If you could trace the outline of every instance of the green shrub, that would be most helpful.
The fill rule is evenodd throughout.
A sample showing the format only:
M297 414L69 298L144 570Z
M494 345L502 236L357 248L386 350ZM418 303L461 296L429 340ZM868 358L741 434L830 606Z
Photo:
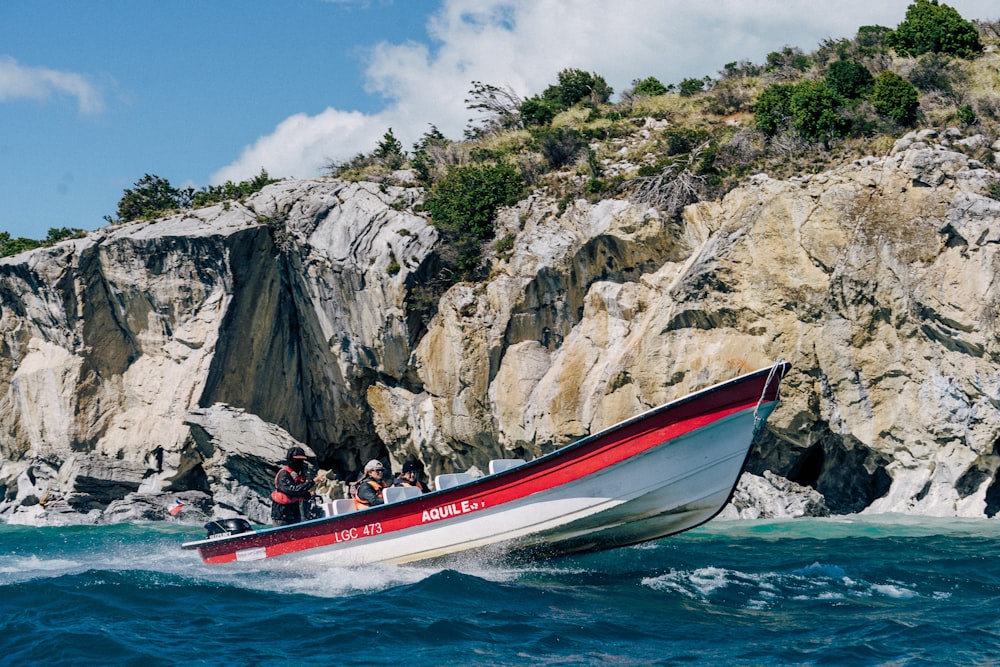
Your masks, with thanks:
M586 160L587 168L591 177L595 179L600 178L603 174L604 170L595 150L588 147Z
M391 126L384 135L375 150L373 154L385 167L391 170L396 170L402 168L406 158L401 142L394 136Z
M482 242L494 236L493 221L496 212L501 206L514 204L520 196L523 188L523 177L515 167L506 163L493 165L471 165L451 167L445 177L435 183L428 191L423 208L430 213L432 224L442 230L444 238L457 252L457 267L462 278L471 276L479 262Z
M67 239L74 238L81 238L87 234L84 230L77 228L71 228L64 227L60 228L49 228L46 238L42 242L43 245L50 246Z
M584 187L584 192L588 194L599 194L605 190L605 182L599 178L589 178Z
M839 112L844 103L841 97L823 82L806 80L796 84L789 100L792 124L799 133L807 139L827 141L832 138L842 135L846 127L846 122Z
M888 27L876 25L869 26L861 26L858 31L854 41L858 56L869 58L886 52L889 47L889 43L894 32Z
M874 78L864 64L853 60L839 60L830 64L826 77L826 83L835 93L848 100L854 100L867 97L872 91L874 83Z
M654 77L649 77L640 81L636 82L632 93L636 95L653 96L659 96L667 93L667 89L659 80Z
M764 67L750 62L743 59L743 61L726 63L720 73L720 75L723 80L747 77L756 77L763 73Z
M614 90L609 86L603 77L594 73L590 73L577 69L565 69L558 73L558 84L550 86L543 92L543 97L560 109L567 109L582 101L590 102L595 104L608 102Z
M415 171L417 179L425 184L433 180L437 163L434 154L441 154L445 148L451 143L439 130L433 123L429 130L413 145L413 156L411 160L411 167Z
M786 125L791 116L790 100L794 88L793 84L774 84L765 89L759 96L753 106L754 124L758 130L769 136L773 136Z
M516 235L511 233L506 235L495 242L494 247L495 252L499 255L509 254L513 250L516 237Z
M134 188L126 189L118 205L116 220L107 215L103 218L109 222L123 222L141 219L152 219L177 210L188 209L194 206L203 206L244 197L257 191L276 180L270 178L263 169L258 176L235 185L231 180L220 186L209 186L197 191L192 188L178 189L173 187L167 179L154 175L146 174L136 183Z
M263 168L258 175L251 179L235 183L228 181L224 184L216 186L208 186L196 191L190 190L189 202L180 201L176 208L186 208L204 206L235 200L239 200L257 192L267 185L277 182L280 179L272 179Z
M580 133L571 128L560 127L558 128L547 128L538 132L536 138L539 150L552 169L558 169L570 163L585 145Z
M977 116L971 105L967 104L958 107L957 114L958 120L965 125L971 125L977 122Z
M962 18L956 10L945 4L938 4L938 0L917 0L908 7L903 23L897 27L889 41L892 47L901 55L916 56L930 52L949 54L964 58L971 58L981 53L983 47L976 25Z
M9 232L0 232L0 256L5 257L14 255L24 251L34 249L42 246L43 242L23 237L11 238Z
M486 238L492 235L492 221L497 208L517 202L523 186L523 180L518 170L507 162L494 165L471 165L451 167L445 177L433 185L426 198L424 208L431 213L433 224L443 228L470 232L480 238Z
M779 52L772 52L768 54L766 58L767 62L766 71L794 70L800 72L804 72L809 69L811 62L809 58L797 47L786 46Z
M912 84L893 72L887 70L880 73L875 80L871 101L877 112L900 124L906 125L910 124L915 120L919 102L919 95L917 90Z
M520 113L522 121L526 127L535 126L540 126L549 124L558 112L557 105L552 101L536 95L525 100L520 107Z
M690 97L704 90L705 88L705 81L701 79L691 78L686 78L681 81L679 85L679 93L681 97Z
M118 203L117 214L117 221L128 221L142 219L152 219L165 212L174 209L181 208L181 192L172 186L167 179L147 173L134 184L134 188L125 190L123 196Z
M796 84L774 84L762 92L753 107L755 128L771 137L790 123L802 137L814 141L821 140L825 142L844 133L849 124L841 112L845 100L823 81L804 80Z
M667 148L667 155L672 156L687 153L706 141L709 137L709 133L705 130L701 129L685 128L679 128L675 129L671 128L663 132L663 139Z
M63 240L71 238L79 238L87 234L83 229L62 227L64 228L50 228L45 239L41 241L24 237L11 238L9 233L5 231L0 231L0 257L12 256L21 252L41 247L49 247Z
M118 204L117 219L112 219L109 215L103 218L109 222L124 222L142 219L150 220L175 211L240 199L258 191L267 185L278 181L269 177L263 168L257 177L236 184L230 181L218 186L209 186L197 191L192 188L178 189L173 187L167 179L154 175L146 174L130 189L126 189Z
M953 83L961 77L952 66L952 58L944 54L936 53L926 53L919 57L916 64L907 75L907 79L921 91L940 91L944 93L951 93L953 89Z

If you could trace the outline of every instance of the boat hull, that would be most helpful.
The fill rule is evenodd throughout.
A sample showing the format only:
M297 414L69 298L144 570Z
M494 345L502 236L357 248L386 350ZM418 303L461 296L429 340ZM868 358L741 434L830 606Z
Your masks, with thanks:
M693 528L711 519L723 508L735 488L757 430L777 404L779 383L789 366L781 362L774 367L748 374L664 405L521 466L459 486L372 509L287 526L185 544L184 548L197 549L207 564L292 555L326 564L350 566L376 562L407 563L440 559L471 552L535 558L617 547L656 539Z

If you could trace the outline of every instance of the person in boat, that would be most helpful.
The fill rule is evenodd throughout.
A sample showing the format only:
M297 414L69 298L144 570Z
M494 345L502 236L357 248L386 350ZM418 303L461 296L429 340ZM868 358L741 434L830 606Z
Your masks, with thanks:
M389 485L384 479L385 469L380 460L371 460L365 465L363 478L358 482L357 492L354 498L356 509L363 509L385 503L381 492Z
M411 460L404 463L401 472L395 477L393 486L406 486L415 487L419 489L421 493L427 493L427 488L420 478L420 465L416 462Z
M301 502L313 497L312 491L316 484L324 480L320 477L313 479L307 479L305 472L305 465L308 458L303 448L295 446L289 449L286 454L286 461L275 476L274 489L271 494L272 501L272 521L274 525L279 526L297 523L302 520Z

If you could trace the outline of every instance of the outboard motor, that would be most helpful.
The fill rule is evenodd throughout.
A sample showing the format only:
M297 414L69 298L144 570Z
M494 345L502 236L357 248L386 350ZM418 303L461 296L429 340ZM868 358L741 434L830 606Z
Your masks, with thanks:
M253 531L251 524L246 519L240 518L229 518L211 521L203 525L208 533L207 538L225 537Z

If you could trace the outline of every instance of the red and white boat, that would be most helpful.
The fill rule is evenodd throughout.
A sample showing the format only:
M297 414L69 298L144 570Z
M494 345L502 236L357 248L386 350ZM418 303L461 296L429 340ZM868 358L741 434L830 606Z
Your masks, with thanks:
M386 505L337 514L338 507L329 508L332 515L288 526L251 530L248 523L239 519L231 532L184 544L183 549L197 549L206 564L247 561L292 554L327 564L348 566L378 562L407 563L436 559L471 551L536 558L621 547L667 536L704 524L720 512L731 496L745 464L755 435L777 404L780 383L790 366L781 360L774 365L716 385L665 404L529 462L510 460L491 461L491 474L475 478L464 473L437 476L435 492L398 499L415 489L387 489ZM349 504L353 509L353 501L343 500L329 505Z

